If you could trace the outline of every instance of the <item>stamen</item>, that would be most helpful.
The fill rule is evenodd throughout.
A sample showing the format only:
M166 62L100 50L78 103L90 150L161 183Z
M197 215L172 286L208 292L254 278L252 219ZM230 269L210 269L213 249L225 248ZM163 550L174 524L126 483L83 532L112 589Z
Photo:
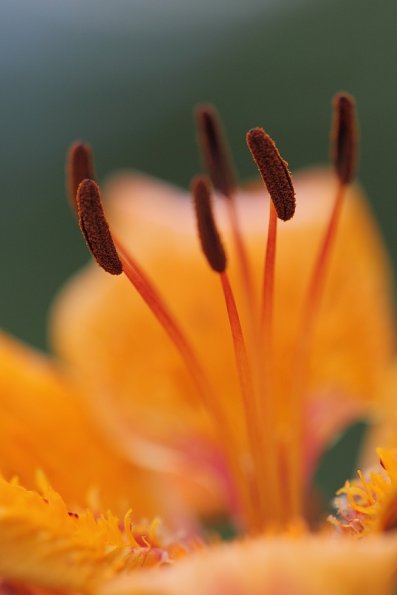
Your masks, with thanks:
M331 138L332 152L334 159L335 171L338 178L338 185L333 208L318 255L314 268L309 286L306 309L306 317L313 321L315 313L320 301L331 252L335 239L346 189L354 174L357 153L356 140L356 126L355 103L352 97L346 94L337 94L334 100L334 119Z
M215 108L210 105L203 105L197 107L195 114L198 134L198 140L202 153L202 157L212 182L213 186L225 196L231 198L234 194L236 190L236 183L230 156L227 144L225 140L223 131L219 116Z
M70 147L67 158L66 166L67 184L70 203L74 210L77 210L76 197L78 187L81 182L86 179L95 179L93 159L91 147L87 144L76 142Z
M297 351L295 363L296 371L294 375L295 387L291 392L290 423L298 429L295 446L291 449L294 454L294 460L290 462L294 473L291 490L293 495L292 508L296 511L301 510L302 484L302 449L301 451L303 425L302 414L304 407L305 392L307 385L307 372L310 354L310 345L316 320L320 306L332 251L334 246L347 186L353 178L356 164L357 148L355 103L353 98L349 94L341 93L334 98L334 118L331 136L331 151L333 156L335 171L338 181L335 198L331 214L315 262L309 283L308 289L303 308L302 322L297 340Z
M236 488L247 524L253 527L255 517L255 510L250 499L249 490L245 482L242 470L236 458L233 448L233 431L214 392L205 372L202 367L195 351L174 317L168 308L163 299L145 273L123 246L116 238L115 242L123 267L123 271L165 331L180 354L196 386L202 404L213 419L217 428L221 430L224 438L225 450L225 455L236 483Z
M254 525L255 511L252 506L241 468L236 462L235 452L233 450L233 432L215 396L211 385L192 346L160 295L145 273L116 237L112 237L101 205L99 188L93 180L84 180L78 187L77 198L78 212L82 231L91 252L98 263L108 272L115 275L123 272L149 308L168 336L178 351L196 387L202 403L224 434L225 442L225 454L230 465L230 469L236 480L236 487L248 524Z
M282 158L274 142L262 128L254 128L247 133L246 140L251 153L270 195L268 232L263 277L263 290L262 297L258 355L259 383L259 394L258 409L262 425L262 448L263 456L267 461L268 482L273 486L272 494L274 499L271 504L274 511L274 518L281 522L281 513L284 508L281 504L282 496L285 492L285 486L282 486L278 468L281 464L279 453L283 450L277 442L274 429L277 423L273 392L273 316L275 271L277 236L277 217L285 221L291 218L295 211L295 193L287 164ZM270 451L273 455L269 456Z
M222 273L225 271L227 262L225 252L214 220L211 203L211 193L208 181L203 177L198 176L192 180L192 191L197 221L199 237L202 249L210 266L215 272Z
M262 303L261 336L265 345L271 345L272 325L272 319L274 296L275 264L276 258L277 234L277 213L273 202L271 200L270 205L268 231L263 280L263 298Z
M353 98L347 93L339 93L334 98L334 118L331 135L332 141L332 151L333 161L338 178L342 184L349 184L354 177L357 158L357 134L355 102Z
M77 193L77 201L80 226L90 251L99 265L111 274L119 274L123 271L141 296L177 348L186 364L207 406L209 405L208 394L210 390L206 377L191 346L179 327L177 323L160 296L144 272L128 253L118 239L112 237L102 208L99 189L95 181L86 179L79 185Z
M199 146L201 150L203 161L213 186L227 198L227 205L233 238L241 272L241 276L245 292L246 309L251 321L251 334L253 339L255 333L255 322L253 315L255 308L255 304L252 277L247 254L239 224L235 198L236 190L236 183L233 166L219 115L216 109L211 105L203 105L197 107L195 114Z
M246 424L247 433L252 460L256 470L255 477L259 477L260 469L260 453L258 449L260 442L255 404L254 389L244 335L234 295L226 269L227 260L213 215L211 201L211 191L208 181L205 177L199 176L192 181L192 190L199 236L202 249L211 268L219 274L226 307L231 331L235 356L236 367L239 379ZM250 493L253 504L257 511L256 518L263 522L264 508L261 504L257 486L253 478L249 478Z
M254 159L276 209L278 218L286 221L292 217L295 211L295 194L287 164L282 158L274 142L268 134L261 128L254 128L248 132L246 138L248 146Z
M212 392L205 374L192 347L160 295L143 270L127 251L119 240L115 238L115 243L123 268L124 273L142 298L163 328L181 355L198 389L199 393L202 398L204 405L212 410L212 405L208 396Z
M118 275L123 272L123 268L111 235L103 210L101 202L99 189L96 183L90 179L85 179L78 185L76 200L80 227L86 241L88 247L91 253L99 265L107 272L114 275Z

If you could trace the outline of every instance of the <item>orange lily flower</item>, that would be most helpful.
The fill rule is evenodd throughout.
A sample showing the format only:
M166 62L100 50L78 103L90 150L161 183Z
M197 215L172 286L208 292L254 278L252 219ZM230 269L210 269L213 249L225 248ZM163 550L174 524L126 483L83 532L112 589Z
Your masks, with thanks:
M106 205L112 229L128 253L134 255L161 292L198 359L211 387L212 410L200 401L193 374L143 300L132 289L127 277L110 278L93 265L78 275L63 291L52 314L53 347L81 384L85 384L88 405L113 443L128 460L152 467L161 465L160 457L147 448L147 440L168 447L163 463L195 470L184 476L186 489L196 501L203 514L218 501L218 508L233 507L242 496L240 483L247 483L245 470L237 481L231 475L229 458L235 453L250 453L246 416L235 363L228 317L217 277L207 266L199 250L189 197L183 192L142 176L122 176L111 182L106 191ZM348 188L322 301L315 314L312 342L305 364L297 367L298 351L306 332L302 325L302 313L321 240L327 226L338 185L333 173L316 169L293 177L298 207L294 217L278 230L277 256L273 315L272 384L275 424L271 432L256 418L247 423L259 434L273 434L263 448L277 448L283 466L298 442L305 439L303 482L307 483L323 447L351 420L365 414L377 392L391 360L393 338L388 263L377 231L358 186ZM246 337L249 364L258 357L258 343L255 338L260 300L270 198L260 186L238 191L234 200L240 227L239 240L244 239L251 282L244 278L233 220L230 224L230 200L218 198L214 207L230 257L229 274ZM283 487L263 455L259 482L269 509L294 507L293 503L278 504L289 490L286 472ZM291 405L301 398L305 427L291 421ZM298 376L306 365L304 396L292 397ZM281 509L269 522L283 522Z
M101 593L150 592L320 593L321 576L329 576L328 592L389 592L397 556L397 539L382 537L358 545L367 564L363 573L346 562L356 544L344 535L309 537L305 526L313 469L324 447L339 429L370 410L391 360L393 341L388 265L380 239L359 188L350 184L355 163L354 104L347 94L336 98L334 173L316 170L297 175L293 187L288 169L269 136L260 128L249 132L248 145L269 192L257 186L237 191L215 113L206 106L197 113L205 162L218 193L215 208L221 231L219 236L211 206L211 187L204 177L193 183L199 238L210 268L201 254L188 198L184 192L140 176L124 176L112 182L106 191L106 208L111 231L104 216L88 148L78 144L71 152L71 189L83 234L97 262L114 277L91 265L65 288L54 307L51 325L54 348L59 360L55 367L4 337L0 343L4 356L0 375L2 418L1 470L7 478L17 474L19 480L0 479L0 574L7 586ZM203 547L201 533L191 537L197 518L217 512L228 514L238 532L252 536L231 546ZM173 527L186 527L179 540L153 522L135 520L156 511ZM136 572L136 567L174 564L173 569ZM54 437L54 430L70 428L71 441ZM295 190L298 208L294 218L278 229L277 218L291 219L295 206ZM192 550L198 550L190 560L175 562ZM300 568L314 558L313 570Z

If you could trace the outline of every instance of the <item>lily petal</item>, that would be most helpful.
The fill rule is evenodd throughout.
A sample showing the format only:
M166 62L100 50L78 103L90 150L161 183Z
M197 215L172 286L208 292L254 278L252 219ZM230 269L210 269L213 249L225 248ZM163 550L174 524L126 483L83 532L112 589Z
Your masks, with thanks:
M159 478L122 460L97 431L84 408L84 400L74 386L62 376L58 368L48 359L1 333L0 341L0 472L6 476L17 475L23 484L32 489L35 485L35 473L38 468L43 469L54 487L59 490L69 506L85 506L89 502L95 509L102 510L111 507L114 512L124 514L133 502L135 514L144 516L162 512L165 507L165 496L162 504L158 492ZM59 435L64 434L68 439Z
M42 476L40 480L42 495L35 491L29 491L14 482L9 483L0 477L0 575L4 581L19 581L28 585L60 590L88 592L93 584L110 578L122 571L166 563L169 559L168 552L160 547L158 543L150 543L149 532L141 537L141 543L134 537L131 526L123 532L120 527L120 521L109 513L96 517L88 510L77 513L71 513L59 494L52 489Z
M135 576L119 578L101 587L99 595L131 595L135 593L142 595L255 595L351 595L356 592L362 595L391 595L394 582L397 557L397 537L372 538L359 542L347 539L327 536L303 536L296 538L285 537L269 538L265 537L250 541L224 545L202 551L160 572L149 570Z

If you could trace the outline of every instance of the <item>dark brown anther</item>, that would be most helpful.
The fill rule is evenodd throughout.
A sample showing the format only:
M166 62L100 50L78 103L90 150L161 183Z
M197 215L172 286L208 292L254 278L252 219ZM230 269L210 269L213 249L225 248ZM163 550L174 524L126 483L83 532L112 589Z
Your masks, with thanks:
M209 264L215 272L222 273L225 271L227 263L226 255L216 225L212 209L211 198L211 192L208 180L202 176L197 176L193 180L191 185L197 221L198 231L200 241L203 252L206 257Z
M86 241L88 247L91 253L99 265L107 272L114 275L118 275L123 272L123 268L111 235L102 207L99 189L95 181L88 179L84 179L78 186L76 197L77 209L80 227Z
M355 102L352 96L346 93L338 93L333 99L334 113L331 136L332 158L337 175L341 183L346 185L350 183L355 175L357 159L357 131Z
M254 128L249 131L246 138L249 149L267 188L276 210L278 218L287 221L294 215L296 203L295 198L295 193L287 163L282 158L274 142L268 134L261 128Z
M76 142L70 147L67 158L66 171L69 200L74 210L77 210L76 197L78 186L85 179L94 179L95 177L92 152L91 147L87 144Z
M203 105L197 107L195 112L199 146L201 150L203 162L214 187L225 196L230 198L234 193L236 189L236 185L233 167L231 160L230 153L225 137L219 115L216 109L210 105Z

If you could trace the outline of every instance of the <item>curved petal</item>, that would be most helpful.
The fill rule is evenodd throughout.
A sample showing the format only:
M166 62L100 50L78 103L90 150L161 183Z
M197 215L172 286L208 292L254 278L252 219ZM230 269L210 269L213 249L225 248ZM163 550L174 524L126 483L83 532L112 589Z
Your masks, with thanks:
M27 490L14 482L9 483L0 477L0 575L4 581L18 581L28 585L52 589L85 592L89 591L95 583L110 579L120 572L169 562L173 547L163 548L160 539L153 533L154 527L142 533L135 531L128 516L126 516L124 530L118 518L109 513L95 517L91 511L85 510L75 513L70 511L59 494L48 485L42 476L39 480L42 493Z
M167 569L147 571L135 576L122 577L102 586L99 591L100 595L131 595L135 593L142 595L200 595L204 593L214 595L259 595L265 593L271 595L351 595L356 592L365 595L391 595L394 583L397 558L397 537L370 538L359 542L352 539L324 536L303 536L299 538L266 538L225 545L203 551Z
M160 477L135 467L121 459L97 431L84 408L82 397L49 360L1 333L0 341L0 472L8 477L17 475L24 485L31 488L35 485L35 473L38 468L42 469L56 489L60 491L69 506L85 506L88 500L93 507L102 510L110 507L121 515L133 504L135 513L141 516L162 513L168 507L166 493L160 496L158 488L162 481Z

